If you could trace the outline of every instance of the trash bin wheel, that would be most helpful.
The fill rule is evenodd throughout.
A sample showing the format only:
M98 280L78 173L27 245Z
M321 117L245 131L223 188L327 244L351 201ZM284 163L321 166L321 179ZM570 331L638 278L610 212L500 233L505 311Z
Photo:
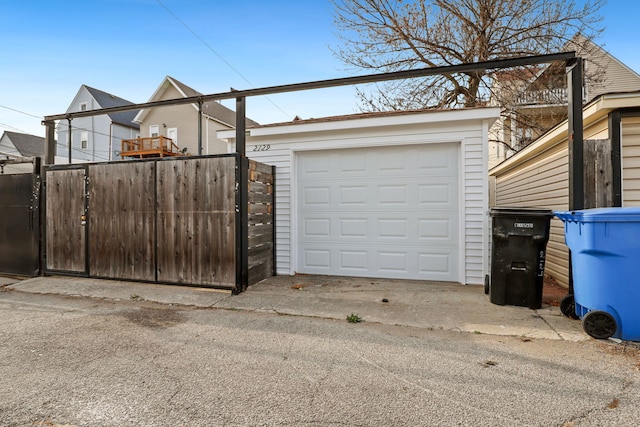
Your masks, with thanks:
M587 313L583 319L583 328L587 334L596 339L608 339L616 332L617 324L614 318L608 313L604 311L595 310Z
M561 313L565 316L574 320L580 319L576 313L575 304L575 299L573 294L569 294L561 300L560 307Z
M484 292L485 294L489 294L490 290L490 277L489 275L485 275L484 284Z

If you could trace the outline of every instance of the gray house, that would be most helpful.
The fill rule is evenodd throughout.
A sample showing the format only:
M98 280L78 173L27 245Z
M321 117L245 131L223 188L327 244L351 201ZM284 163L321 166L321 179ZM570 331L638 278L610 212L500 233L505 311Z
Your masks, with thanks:
M58 122L57 127L58 141L56 155L68 159L70 149L72 159L86 161L106 161L118 159L122 140L139 137L139 124L132 122L139 110L128 111L82 118L76 118L71 121L71 147L69 147L69 122L65 120ZM88 86L82 85L68 108L66 113L129 105L134 103L108 93Z
M4 160L19 158L40 157L44 155L44 150L45 138L33 135L9 131L5 131L0 138L0 174L11 173L27 173L33 170L32 164L16 164L4 165Z
M43 156L44 152L44 138L33 135L15 132L5 131L0 139L0 155L5 155L7 154L22 157L32 157Z

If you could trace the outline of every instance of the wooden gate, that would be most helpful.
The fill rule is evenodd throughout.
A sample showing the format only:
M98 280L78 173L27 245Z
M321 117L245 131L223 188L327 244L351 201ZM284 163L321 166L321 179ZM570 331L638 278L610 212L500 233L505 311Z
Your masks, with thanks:
M45 189L46 193L45 204L46 220L45 224L46 258L46 271L50 273L63 273L81 275L88 275L87 238L87 166L72 166L71 167L47 169L45 173Z
M193 285L242 291L247 285L273 275L274 264L273 255L273 184L274 172L272 167L241 159L237 154L214 156L143 160L73 166L51 166L46 170L46 264L48 273L85 275L93 277ZM248 176L251 182L242 183L242 176Z

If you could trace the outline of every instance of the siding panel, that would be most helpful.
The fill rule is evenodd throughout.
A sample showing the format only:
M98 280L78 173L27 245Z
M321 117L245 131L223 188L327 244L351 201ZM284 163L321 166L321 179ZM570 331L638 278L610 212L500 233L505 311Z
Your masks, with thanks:
M566 141L545 153L526 162L523 166L512 172L496 178L496 206L514 207L540 207L555 210L566 210L568 206L569 189L568 184L568 147ZM550 238L547 248L547 255L545 273L550 275L568 287L568 250L564 242L564 228L561 221L553 219L550 232Z

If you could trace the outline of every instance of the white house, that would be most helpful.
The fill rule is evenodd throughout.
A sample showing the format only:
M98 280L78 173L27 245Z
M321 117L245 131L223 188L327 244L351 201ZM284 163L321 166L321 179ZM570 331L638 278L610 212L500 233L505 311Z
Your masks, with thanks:
M71 147L69 147L69 123L65 120L59 121L57 127L58 140L56 154L56 164L59 159L69 159L69 149L71 149L72 162L83 161L106 161L119 159L118 154L121 148L121 140L139 137L139 125L132 121L138 111L134 110L89 117L76 118L71 121ZM82 85L68 108L66 113L129 105L133 105L131 102L108 93L88 86Z
M276 274L289 275L297 273L449 281L467 284L482 284L488 267L488 195L487 180L488 130L500 114L497 108L430 111L371 113L348 116L296 121L249 128L246 145L247 156L260 162L276 166ZM218 132L218 137L230 141L229 151L235 151L235 130Z

